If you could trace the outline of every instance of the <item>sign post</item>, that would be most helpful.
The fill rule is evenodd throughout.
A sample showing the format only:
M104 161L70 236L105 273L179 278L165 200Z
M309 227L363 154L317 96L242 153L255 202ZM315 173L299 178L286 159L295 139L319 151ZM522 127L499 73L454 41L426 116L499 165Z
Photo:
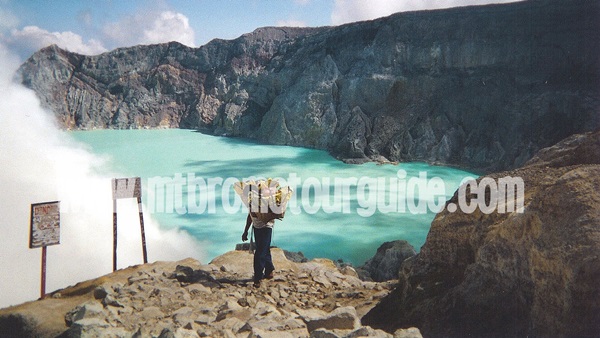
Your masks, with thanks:
M145 235L143 216L141 196L141 177L134 177L132 178L116 178L112 179L113 203L113 271L117 271L117 200L127 198L137 198L140 222L143 257L144 263L147 263L147 255Z
M39 203L31 205L30 237L29 246L31 248L42 247L41 270L41 283L40 298L44 299L46 294L45 290L46 284L46 268L47 246L60 244L60 202L56 201L53 202Z
M46 264L47 250L47 246L43 246L42 248L41 269L41 282L40 295L40 299L44 299L46 294Z

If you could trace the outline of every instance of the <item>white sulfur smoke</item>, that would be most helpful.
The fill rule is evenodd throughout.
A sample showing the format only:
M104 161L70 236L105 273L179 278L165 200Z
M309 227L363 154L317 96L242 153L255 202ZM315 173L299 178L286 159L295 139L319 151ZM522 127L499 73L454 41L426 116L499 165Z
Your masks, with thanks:
M117 173L109 175L98 174L104 171L104 160L90 153L57 128L51 115L42 109L34 93L12 80L19 60L0 43L0 308L38 298L40 291L41 249L29 249L30 204L57 200L61 201L61 243L47 248L47 292L68 286L80 281L100 276L112 272L112 198L110 185L112 177L122 177ZM144 215L149 261L164 260L176 260L192 257L202 260L206 257L198 242L185 232L162 230L148 215ZM142 255L139 220L135 200L119 200L119 245L118 268L142 263Z

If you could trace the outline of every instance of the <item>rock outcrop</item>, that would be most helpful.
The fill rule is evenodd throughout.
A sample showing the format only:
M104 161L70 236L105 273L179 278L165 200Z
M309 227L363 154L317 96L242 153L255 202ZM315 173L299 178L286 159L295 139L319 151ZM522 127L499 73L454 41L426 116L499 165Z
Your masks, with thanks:
M167 127L198 128L214 134L245 137L276 144L294 145L326 149L337 157L355 163L370 160L425 161L485 170L504 170L521 166L539 150L575 133L594 130L599 127L600 41L597 37L600 26L600 2L583 0L540 0L505 4L397 14L386 18L334 27L308 28L262 28L231 41L214 40L199 48L189 48L177 43L122 48L97 56L77 55L52 46L35 53L20 69L23 83L36 91L43 104L53 110L66 129Z
M0 310L0 336L73 337L318 337L393 337L393 334L361 325L360 318L390 291L392 285L388 283L361 282L357 277L341 274L331 260L319 259L304 263L297 263L287 260L281 249L272 249L277 272L273 280L264 281L258 289L252 286L252 255L245 251L232 251L216 258L209 264L203 265L192 259L175 262L160 262L132 267L53 293L46 299ZM421 337L417 328L398 330L396 337Z
M379 282L398 279L398 275L403 261L417 254L414 247L405 240L395 240L397 241L386 242L381 245L377 250L376 254L363 265L357 268L357 272L362 280L371 280Z
M542 150L524 167L516 170L488 175L495 179L508 176L522 178L525 184L524 213L511 212L483 214L479 208L473 213L443 211L435 217L426 241L419 254L404 262L397 288L363 318L363 323L390 332L399 327L416 326L427 336L464 337L536 336L541 337L596 337L600 335L600 131L583 135L574 135L552 147ZM458 203L456 194L448 203ZM478 197L469 193L468 198Z

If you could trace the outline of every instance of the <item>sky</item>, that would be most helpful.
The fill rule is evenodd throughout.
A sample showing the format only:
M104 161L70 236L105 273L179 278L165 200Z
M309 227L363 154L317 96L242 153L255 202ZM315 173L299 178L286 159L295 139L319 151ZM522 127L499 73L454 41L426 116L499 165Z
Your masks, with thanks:
M0 0L0 43L24 60L37 50L53 43L73 52L89 55L102 53L119 47L175 41L197 48L215 38L232 39L263 26L330 26L371 19L390 15L396 12L509 2L514 0L226 0L130 0L126 1L106 0Z

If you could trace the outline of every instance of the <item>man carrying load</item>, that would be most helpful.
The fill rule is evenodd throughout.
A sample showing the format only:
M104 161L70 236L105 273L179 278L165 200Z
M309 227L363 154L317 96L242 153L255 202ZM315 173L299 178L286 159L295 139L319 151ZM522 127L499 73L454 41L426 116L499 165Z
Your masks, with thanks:
M274 223L274 219L267 222L262 221L256 217L252 217L252 212L249 212L247 217L245 229L242 236L243 241L248 241L248 231L251 224L253 224L253 229L255 240L255 245L254 260L253 264L254 268L254 286L259 288L260 282L263 278L272 279L275 268L273 264L270 249Z
M250 225L253 225L253 231L255 239L255 248L253 265L254 267L254 286L259 287L262 279L272 279L275 268L273 264L270 250L273 228L275 219L283 219L287 203L290 198L292 193L290 187L282 188L276 180L268 180L241 182L234 185L234 190L241 196L244 203L249 209L249 213L247 217L244 231L242 235L242 240L247 242Z

